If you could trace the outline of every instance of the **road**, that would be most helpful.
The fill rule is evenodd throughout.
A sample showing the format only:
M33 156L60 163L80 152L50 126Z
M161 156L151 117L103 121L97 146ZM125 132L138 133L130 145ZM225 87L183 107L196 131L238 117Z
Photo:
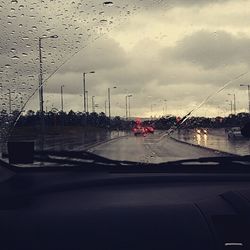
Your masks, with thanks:
M170 161L174 161L184 159L188 159L204 157L211 157L222 156L224 155L216 151L209 150L193 146L178 142L170 138L163 133L157 133L154 135L148 135L145 137L136 137L132 135L110 141L106 143L101 144L89 150L94 153L105 157L110 159L119 160L125 160L141 162L152 163L156 163Z
M225 129L207 129L208 132L207 135L201 134L202 135L197 134L194 130L186 130L184 129L177 132L172 135L173 136L178 140L184 141L188 143L199 145L204 147L209 148L216 150L222 151L233 154L240 155L249 155L250 153L250 140L247 138L241 137L233 139L228 139L227 133L225 133Z

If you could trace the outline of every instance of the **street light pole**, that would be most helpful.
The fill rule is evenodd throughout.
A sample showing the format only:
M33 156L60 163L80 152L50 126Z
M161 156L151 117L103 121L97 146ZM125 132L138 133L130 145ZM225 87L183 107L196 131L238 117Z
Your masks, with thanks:
M233 112L233 104L232 100L229 101L230 100L226 100L227 103L228 101L230 106L231 108L231 115Z
M40 115L44 114L43 113L43 83L42 85L43 81L43 76L42 59L42 46L41 41L42 43L42 38L39 37L39 67L40 65L39 74L39 101L40 111Z
M45 39L51 39L58 38L58 36L57 35L53 35L51 36L39 37L38 41L39 49L39 98L40 114L44 115L43 114L44 110L43 103L44 105L43 94L43 77L42 54L42 40Z
M64 85L62 85L61 88L61 110L63 113L64 109L63 96L63 89Z
M86 95L86 75L89 74L94 74L95 72L96 71L92 71L88 72L83 72L83 110L85 114L87 112L87 108Z
M130 98L132 97L131 93L130 95L127 95L126 98L126 114L128 119L132 118L131 117L130 110ZM128 109L128 113L127 111Z
M44 114L44 110L43 89L43 67L42 62L43 64L42 57L42 40L45 39L51 39L58 38L58 36L57 35L54 35L50 36L46 36L40 37L38 38L39 56L39 103L40 109L41 127L41 149L43 152L44 146L44 141L45 125Z
M250 85L248 84L240 84L241 87L243 87L243 86L248 88L248 104L249 114L250 112Z
M92 111L94 114L95 110L95 101L94 100L95 96L92 96Z
M108 103L109 115L109 119L111 119L111 91L109 87L108 90ZM115 89L118 87L113 87Z
M234 113L236 116L236 95L235 94L230 94L230 93L227 95L232 96L233 95L233 105Z

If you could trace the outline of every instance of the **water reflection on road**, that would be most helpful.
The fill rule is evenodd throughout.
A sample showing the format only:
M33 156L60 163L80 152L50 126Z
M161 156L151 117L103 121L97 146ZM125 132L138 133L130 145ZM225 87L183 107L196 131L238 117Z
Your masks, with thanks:
M86 150L90 146L101 142L119 137L126 135L128 131L97 129L73 128L68 127L63 129L59 127L57 130L53 129L47 130L44 139L44 150L54 150L58 151L67 150ZM36 150L41 150L42 141L41 139L42 137L38 129L38 132L31 129L20 129L20 131L16 130L18 131L9 139L15 141L34 141ZM6 152L7 150L4 143L3 144L0 151Z
M97 143L123 136L127 133L123 131L109 131L105 130L101 131L93 131L89 130L81 133L75 133L64 135L66 134L62 135L61 134L57 136L55 135L49 136L48 134L45 138L45 149L48 150L60 150L58 151L67 150L85 150L87 147ZM37 144L37 149L39 149L39 144Z
M232 139L228 139L227 132L226 134L224 129L210 129L207 134L199 134L197 133L193 130L187 130L182 129L184 130L180 130L174 134L174 137L179 140L198 145L230 153L234 154L243 155L249 155L250 153L250 140L243 137L242 138Z

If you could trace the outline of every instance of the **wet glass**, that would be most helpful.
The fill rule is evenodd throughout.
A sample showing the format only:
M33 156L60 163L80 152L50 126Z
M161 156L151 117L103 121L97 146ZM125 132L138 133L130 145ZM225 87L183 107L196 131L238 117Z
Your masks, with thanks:
M101 142L110 141L116 138L122 139L113 146L103 146L102 151L99 147L95 152L103 156L117 159L147 162L158 162L202 156L215 156L216 152L243 155L249 154L249 139L232 135L229 130L233 127L242 128L250 119L250 91L249 48L250 36L248 28L249 24L250 1L241 0L236 2L227 0L214 1L150 0L107 1L95 0L73 0L69 1L57 0L10 0L0 2L0 134L1 152L6 152L6 142L22 140L35 141L35 150L85 150ZM189 145L195 145L209 151L198 151L191 155Z

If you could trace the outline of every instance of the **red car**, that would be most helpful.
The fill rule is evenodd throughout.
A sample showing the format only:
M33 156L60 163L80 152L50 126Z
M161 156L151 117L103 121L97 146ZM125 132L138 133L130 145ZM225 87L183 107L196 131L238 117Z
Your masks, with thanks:
M135 136L140 135L145 135L146 133L146 132L145 128L141 127L134 127L132 130Z
M148 131L146 132L153 134L155 129L151 126L147 126L145 129Z

